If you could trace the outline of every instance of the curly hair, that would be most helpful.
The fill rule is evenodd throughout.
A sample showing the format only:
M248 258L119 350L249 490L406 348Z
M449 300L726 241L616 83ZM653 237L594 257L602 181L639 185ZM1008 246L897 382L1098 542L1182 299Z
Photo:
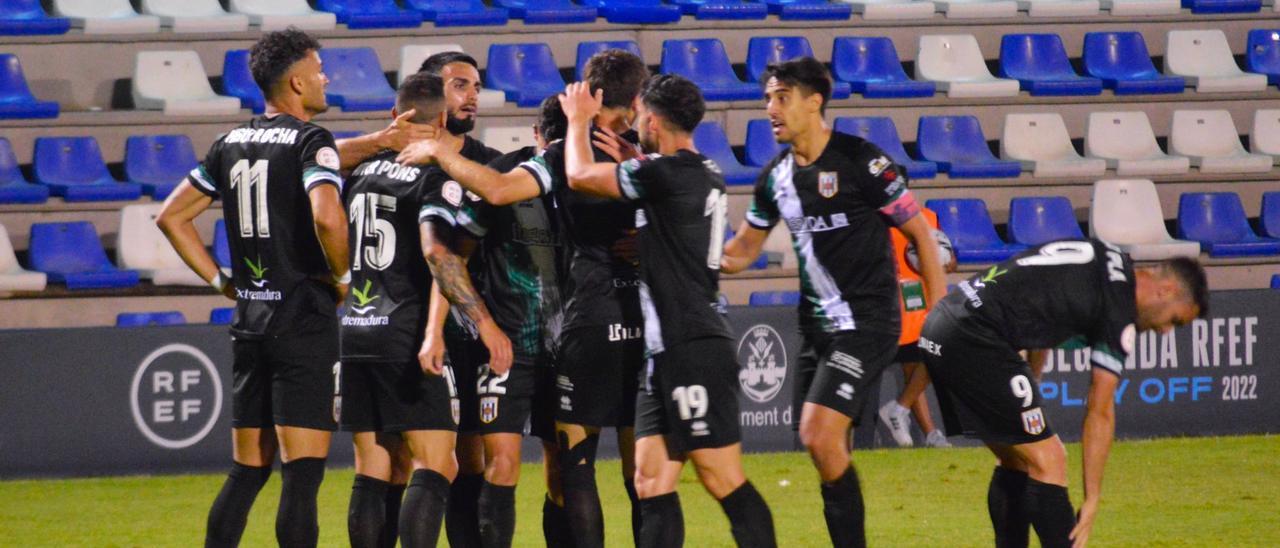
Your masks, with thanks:
M430 56L420 65L419 72L437 75L439 75L445 66L457 62L465 63L478 69L478 63L473 57L465 53L458 51L445 51Z
M262 36L250 51L250 69L255 82L267 97L273 96L279 82L293 64L305 58L311 50L319 51L320 47L319 42L304 32L294 27L290 27L285 30L270 32Z
M550 142L565 138L567 131L567 119L561 107L558 95L553 94L544 99L539 108L537 127L543 138L546 142Z
M686 78L671 74L658 74L649 78L645 84L640 96L645 106L682 131L691 133L701 121L705 113L705 102L698 86Z
M822 63L811 57L804 57L780 63L769 65L764 75L763 81L766 85L770 79L775 79L780 83L807 91L807 96L816 93L822 95L822 105L821 110L824 112L831 95L832 82L826 68Z
M641 58L630 52L620 49L610 49L598 53L590 57L584 66L583 77L593 91L603 89L603 106L609 108L626 108L631 106L633 100L639 93L650 73Z

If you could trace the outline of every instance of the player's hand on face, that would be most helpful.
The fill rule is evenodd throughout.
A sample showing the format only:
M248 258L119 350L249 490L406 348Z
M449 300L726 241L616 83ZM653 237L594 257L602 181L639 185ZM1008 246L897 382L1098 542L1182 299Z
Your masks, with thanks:
M610 129L606 128L598 128L593 135L593 144L612 158L615 162L620 163L633 158L641 156L641 151L633 144L623 139Z
M513 354L511 342L494 321L490 320L478 326L479 333L481 341L486 347L489 353L489 367L496 375L503 375L512 368Z
M385 148L397 151L401 151L414 142L434 137L436 133L436 128L430 125L414 123L410 121L417 112L413 108L399 115L384 131L380 144Z
M420 366L425 373L433 375L441 375L443 371L443 367L446 353L446 349L444 339L441 334L429 333L425 338L418 354L418 358Z
M1086 546L1090 536L1093 523L1097 513L1098 507L1097 503L1093 503L1087 501L1082 505L1077 517L1077 522L1070 534L1073 548L1083 548Z
M575 125L589 121L596 116L602 108L603 100L603 90L597 90L593 95L587 82L575 82L568 85L564 93L560 95L561 106L570 125Z

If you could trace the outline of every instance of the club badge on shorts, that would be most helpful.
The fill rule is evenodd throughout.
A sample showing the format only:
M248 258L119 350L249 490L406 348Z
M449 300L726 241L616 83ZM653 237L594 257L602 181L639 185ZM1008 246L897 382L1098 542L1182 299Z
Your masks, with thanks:
M450 400L452 420L453 420L455 426L460 423L460 403L457 398L453 398Z
M498 417L498 398L494 396L482 397L480 401L480 412L482 422L486 424L492 423Z
M828 199L834 197L838 191L838 176L837 172L820 172L818 178L818 191L821 196Z
M1028 434L1033 435L1037 435L1043 432L1046 425L1041 408L1037 407L1022 412L1021 415L1024 431Z

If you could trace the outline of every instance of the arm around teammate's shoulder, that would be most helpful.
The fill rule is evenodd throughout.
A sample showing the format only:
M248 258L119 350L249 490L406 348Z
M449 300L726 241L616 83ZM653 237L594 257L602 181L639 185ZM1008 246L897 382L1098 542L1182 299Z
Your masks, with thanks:
M1115 415L1115 394L1119 381L1119 375L1095 365L1092 369L1092 378L1087 405L1082 438L1082 461L1084 492L1084 500L1081 506L1077 523L1071 534L1074 547L1083 547L1087 542L1100 505L1103 473L1114 437Z
M397 156L397 162L404 164L422 165L435 163L454 180L492 205L503 206L531 199L540 195L542 190L540 185L527 170L519 168L501 173L488 166L473 161L463 156L460 152L433 139L426 139L408 146Z

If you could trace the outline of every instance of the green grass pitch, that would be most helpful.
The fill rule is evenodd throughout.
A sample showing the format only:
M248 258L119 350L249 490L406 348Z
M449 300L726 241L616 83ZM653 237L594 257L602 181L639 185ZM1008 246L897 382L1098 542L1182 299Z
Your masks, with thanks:
M1102 509L1093 534L1094 546L1280 546L1280 435L1120 442L1116 444L1107 468ZM200 546L207 509L223 479L221 475L170 476L0 482L0 546ZM858 450L854 454L866 500L869 543L873 546L992 546L985 497L993 460L983 449ZM746 457L747 472L772 507L781 547L828 546L815 475L804 453L754 454ZM686 515L688 547L732 546L727 523L717 504L704 492L688 468L679 488ZM320 494L321 546L346 546L345 515L352 477L351 469L329 470ZM617 461L604 461L597 466L609 546L630 545L629 510ZM519 490L516 546L541 546L541 473L539 465L525 465ZM277 472L260 495L244 538L244 546L274 546L273 525L280 484ZM1070 445L1071 493L1077 506L1082 495L1079 483L1079 445Z

